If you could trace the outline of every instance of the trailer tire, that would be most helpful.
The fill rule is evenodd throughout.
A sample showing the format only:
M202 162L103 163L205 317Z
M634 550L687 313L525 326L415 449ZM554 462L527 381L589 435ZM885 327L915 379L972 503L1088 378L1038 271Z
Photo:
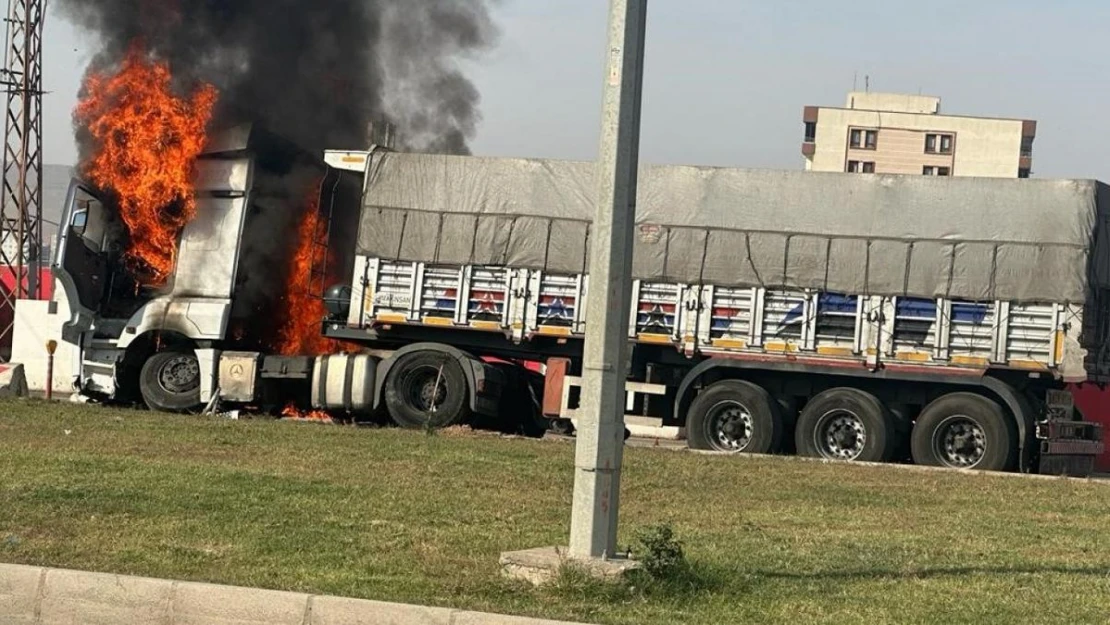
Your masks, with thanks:
M836 460L867 462L886 462L892 458L897 446L897 430L891 413L874 395L854 388L837 388L822 392L807 402L799 417L795 437L798 453L803 456Z
M461 363L454 357L446 353L430 351L421 351L405 355L392 367L386 380L384 389L385 403L392 418L401 427L411 429L440 429L463 423L470 419L471 411L468 402L468 382Z
M781 447L785 428L780 406L765 389L753 383L737 380L726 380L715 383L699 393L691 405L687 418L687 432L688 444L692 449L724 452L765 454L778 452Z
M200 387L201 375L199 363L194 353L183 351L166 351L153 354L143 365L139 379L140 392L145 404L153 411L171 413L183 413L200 408Z
M998 403L984 396L972 393L953 393L939 398L927 406L919 415L911 436L911 449L914 462L918 465L990 471L1008 471L1015 466L1018 456L1018 436L1016 426Z

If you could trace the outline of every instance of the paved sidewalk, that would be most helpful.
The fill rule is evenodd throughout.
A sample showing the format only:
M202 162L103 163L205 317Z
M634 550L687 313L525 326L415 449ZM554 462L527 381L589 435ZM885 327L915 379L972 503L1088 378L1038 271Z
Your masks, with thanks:
M124 623L140 625L574 625L553 621L315 595L34 567L0 564L0 623L8 625L119 625Z

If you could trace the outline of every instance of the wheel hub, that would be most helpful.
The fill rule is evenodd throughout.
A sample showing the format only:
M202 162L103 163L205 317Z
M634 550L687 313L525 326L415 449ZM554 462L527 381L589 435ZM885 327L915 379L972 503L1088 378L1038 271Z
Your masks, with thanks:
M975 467L983 458L986 452L986 435L982 427L967 417L958 416L951 419L938 428L934 443L939 458L950 467L963 468Z
M420 410L429 413L435 413L448 397L447 379L438 368L426 367L412 373L413 383L409 386L412 390L411 403Z
M709 439L715 449L719 451L738 452L742 451L750 445L754 432L754 420L749 410L737 402L730 401L719 404L712 409L708 421Z
M196 389L199 385L200 371L199 364L195 358L183 354L167 361L159 371L159 383L165 391L176 394L183 394Z
M861 419L853 413L845 411L835 411L825 415L818 426L816 436L818 447L824 457L835 459L852 460L858 457L863 451L867 441L866 429Z

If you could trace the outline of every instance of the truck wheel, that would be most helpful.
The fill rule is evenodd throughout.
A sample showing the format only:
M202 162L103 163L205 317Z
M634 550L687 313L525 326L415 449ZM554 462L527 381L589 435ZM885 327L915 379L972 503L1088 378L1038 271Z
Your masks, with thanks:
M200 408L200 387L201 375L199 363L195 354L183 351L165 351L153 355L144 364L140 373L140 391L145 404L152 410L171 413L181 413Z
M461 364L452 356L437 352L426 351L413 353L402 357L392 368L386 380L384 392L386 405L392 418L400 427L413 429L432 428L444 428L467 421L472 416L468 403L468 383Z
M877 398L869 393L851 388L839 388L825 391L810 400L800 414L796 430L796 442L798 453L804 456L838 460L869 462L884 462L890 460L896 448L896 432L891 414Z
M687 436L689 446L693 449L725 452L766 454L778 452L781 446L784 430L783 419L779 405L766 390L757 385L745 381L725 380L714 384L702 391L692 403L687 418Z
M991 471L1005 471L1014 467L1018 454L1018 437L1015 424L996 401L973 393L954 393L939 398L925 408L919 415L911 436L911 449L914 462L920 465Z

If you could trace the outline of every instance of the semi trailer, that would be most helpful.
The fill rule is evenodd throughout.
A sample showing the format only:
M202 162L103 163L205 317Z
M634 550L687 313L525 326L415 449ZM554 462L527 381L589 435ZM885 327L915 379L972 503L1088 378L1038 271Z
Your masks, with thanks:
M1082 419L1067 388L1110 380L1110 221L1105 184L1081 180L987 180L653 166L643 168L637 210L626 415L629 425L670 430L694 448L739 453L792 453L838 460L897 461L964 469L1088 474L1103 448L1101 426ZM403 427L444 427L480 417L515 418L525 431L572 424L577 417L589 276L589 245L595 183L593 164L567 161L411 154L376 148L309 155L255 128L221 135L197 164L198 218L183 231L170 285L152 293L129 286L115 260L120 247L98 189L74 180L54 266L74 311L64 337L82 349L75 384L84 392L109 397L139 397L154 409L188 410L217 401L261 407L294 403L362 418L385 413ZM255 237L264 236L265 203L295 170L321 178L319 205L329 225L326 246L342 271L317 294L328 304L319 332L349 347L341 354L280 356L244 347L231 328L273 312L237 308Z

